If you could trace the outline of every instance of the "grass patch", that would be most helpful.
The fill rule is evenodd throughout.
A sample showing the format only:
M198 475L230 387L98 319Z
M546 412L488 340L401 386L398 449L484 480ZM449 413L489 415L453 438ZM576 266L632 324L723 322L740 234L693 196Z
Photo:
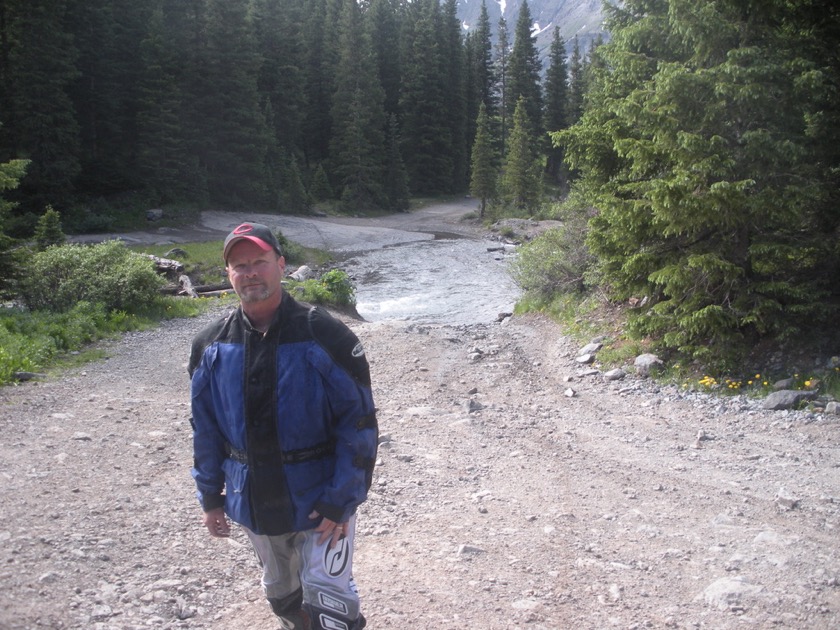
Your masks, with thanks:
M78 365L103 358L103 351L91 345L99 341L114 338L125 332L153 328L161 320L196 316L208 307L207 300L193 300L161 296L144 306L142 312L129 314L123 311L108 311L100 305L81 302L66 312L30 311L20 307L0 309L0 384L14 383L19 372L41 373Z

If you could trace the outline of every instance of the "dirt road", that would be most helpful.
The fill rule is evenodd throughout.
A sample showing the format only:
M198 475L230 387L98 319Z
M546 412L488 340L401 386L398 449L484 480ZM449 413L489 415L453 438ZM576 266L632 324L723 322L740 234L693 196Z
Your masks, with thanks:
M769 412L744 399L709 399L632 378L609 384L599 375L577 376L576 351L550 322L529 316L502 324L451 327L352 322L371 359L383 441L372 494L361 510L356 574L371 628L463 629L666 628L840 628L840 456L838 419L799 412ZM190 338L209 316L166 324L158 330L132 334L110 347L111 358L53 380L0 389L4 518L0 530L0 628L124 629L161 628L252 630L276 627L258 589L258 572L244 536L237 532L228 542L212 539L203 531L189 473L191 453L185 361Z

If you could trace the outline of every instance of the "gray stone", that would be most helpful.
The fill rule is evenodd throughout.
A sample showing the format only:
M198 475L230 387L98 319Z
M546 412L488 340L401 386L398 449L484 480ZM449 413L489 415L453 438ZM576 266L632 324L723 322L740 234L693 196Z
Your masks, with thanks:
M595 354L584 354L576 357L576 362L580 364L589 364L593 362L595 358Z
M306 265L302 265L294 272L288 276L295 281L302 282L309 279L315 278L316 274L311 268Z
M146 215L147 221L158 221L162 219L164 215L163 209L148 209Z
M591 342L582 348L579 352L580 355L593 354L600 350L602 348L602 344L598 342Z
M835 401L827 402L825 409L825 413L829 414L840 415L840 403Z
M762 588L759 586L751 584L744 579L739 577L733 578L720 578L709 585L704 591L701 598L709 605L722 610L726 610L741 606L744 599L748 597L753 596L761 592Z
M635 359L634 364L638 374L643 377L648 376L659 369L663 366L663 361L657 356L653 354L642 354Z
M773 389L777 391L787 390L794 386L795 382L793 378L786 378L788 379L779 380L773 384Z
M623 379L627 374L620 368L616 368L611 370L610 370L604 374L604 378L608 381L615 381Z
M772 393L765 399L762 405L763 409L776 410L787 410L792 409L798 405L801 401L815 398L817 393L813 391L785 390L781 390Z

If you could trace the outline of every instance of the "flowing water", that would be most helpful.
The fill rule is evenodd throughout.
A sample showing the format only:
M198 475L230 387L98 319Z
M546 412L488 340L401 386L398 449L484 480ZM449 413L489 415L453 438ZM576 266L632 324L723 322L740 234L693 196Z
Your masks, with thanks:
M358 314L370 321L393 319L408 320L421 323L446 324L488 323L496 320L499 312L511 312L520 293L507 268L513 254L487 250L499 247L498 243L460 238L441 238L388 247L356 255L344 261L341 266L355 281Z

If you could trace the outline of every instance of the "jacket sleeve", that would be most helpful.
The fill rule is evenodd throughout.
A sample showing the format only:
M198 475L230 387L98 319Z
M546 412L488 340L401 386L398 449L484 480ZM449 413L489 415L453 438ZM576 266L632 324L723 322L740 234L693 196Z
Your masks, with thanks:
M331 483L325 489L315 508L322 515L336 522L345 522L366 499L371 484L378 443L378 428L370 381L369 368L362 345L350 329L318 308L310 312L310 324L314 337L327 356L319 367L332 414L332 427L335 444L335 472Z
M216 345L205 347L197 364L191 371L191 403L194 457L194 464L191 472L197 487L197 496L204 510L207 511L224 506L224 476L222 464L226 457L225 448L225 441L219 429L214 409L210 373L216 351ZM196 349L192 351L195 356Z

